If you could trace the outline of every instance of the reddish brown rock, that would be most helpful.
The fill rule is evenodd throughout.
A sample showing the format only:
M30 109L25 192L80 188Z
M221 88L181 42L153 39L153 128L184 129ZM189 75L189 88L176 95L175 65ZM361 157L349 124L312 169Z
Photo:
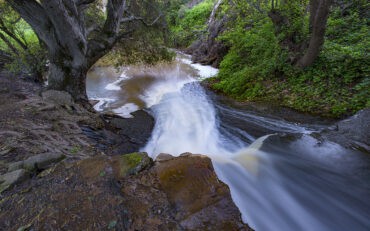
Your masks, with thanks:
M239 211L232 201L228 187L218 179L214 171L211 161L208 157L200 155L193 155L188 153L175 158L167 154L161 154L153 167L149 170L144 172L138 177L131 177L125 181L122 190L126 203L132 208L136 208L130 210L130 216L132 219L132 228L140 230L252 230L242 223Z
M110 157L104 156L96 157L69 164L64 163L43 172L36 177L4 192L0 198L0 227L5 230L16 230L22 227L34 230L159 230L249 230L248 226L242 223L239 212L231 199L228 187L216 178L210 159L204 156L187 154L179 157L166 156L159 161L153 163L144 153L135 153L128 155Z

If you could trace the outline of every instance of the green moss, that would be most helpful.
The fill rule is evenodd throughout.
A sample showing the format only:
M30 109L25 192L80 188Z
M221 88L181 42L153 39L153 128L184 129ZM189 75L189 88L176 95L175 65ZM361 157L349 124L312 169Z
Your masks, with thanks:
M129 166L134 167L139 164L142 160L143 156L142 158L142 153L130 153L132 154L128 154L124 155L121 157L124 162Z
M148 157L146 153L132 153L130 154L126 154L122 155L119 161L119 165L120 169L119 168L120 173L119 173L121 177L123 177L129 175L136 174L147 167L147 166L151 164L152 160Z

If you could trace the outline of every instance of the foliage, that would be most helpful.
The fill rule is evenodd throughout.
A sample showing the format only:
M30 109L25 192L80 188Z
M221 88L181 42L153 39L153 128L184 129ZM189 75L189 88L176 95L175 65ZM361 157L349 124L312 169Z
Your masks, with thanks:
M168 49L164 44L163 34L162 36L158 35L162 32L154 28L145 28L145 33L139 29L135 31L133 35L133 39L128 40L118 43L108 54L98 61L97 65L106 66L110 66L112 65L116 67L129 64L135 64L139 63L152 65L153 64L164 61L170 61L174 59L175 53Z
M163 12L168 3L169 2L155 1L137 0L130 2L131 11L133 15L142 17L144 22L140 21L135 21L125 25L126 30L130 31L130 38L118 42L112 50L98 62L98 65L108 65L121 66L123 65L140 63L149 65L164 61L171 61L175 56L174 52L170 51L165 45L166 41L167 31L166 19ZM150 25L154 20L157 23ZM160 19L157 22L156 19Z
M3 1L0 1L0 32L3 36L0 40L0 51L10 54L12 61L6 64L6 68L13 73L20 73L33 75L40 75L46 69L46 55L44 50L41 46L39 41L36 35L31 28L8 4Z
M271 21L267 14L270 4L256 6L245 1L234 1L238 3L233 7L225 3L222 9L228 14L237 12L238 16L237 20L230 24L227 31L219 38L230 46L230 50L221 63L219 76L212 80L212 88L240 100L267 101L276 101L283 105L291 107L301 111L336 117L351 114L365 107L370 106L369 34L368 19L361 14L361 10L367 2L359 0L344 12L342 7L335 5L332 9L328 22L325 43L321 54L311 67L301 70L295 68L287 62L290 54L280 44L284 37L293 36L295 41L303 41L308 35L308 16L304 10L307 5L307 1L287 1L289 4L279 4L280 9L289 19L289 27L283 28L281 33L276 34Z
M274 36L272 23L268 19L263 19L258 22L249 30L245 30L241 22L238 27L224 35L222 38L227 41L231 48L229 52L221 63L219 76L220 82L214 85L215 89L221 90L236 98L241 99L256 100L264 94L262 85L260 83L254 84L257 81L261 81L273 77L276 71L282 68L285 54L279 47L276 37Z
M165 47L165 38L166 34L165 25L165 18L161 17L154 25L148 25L160 15L163 7L162 1L133 0L128 2L130 9L130 15L143 18L144 23L139 20L127 23L121 28L129 33L130 38L118 42L112 51L99 61L99 64L119 66L134 63L141 63L152 64L163 60L167 61L173 59L174 54ZM18 43L7 36L11 41L12 45L17 49L15 53L5 42L0 39L0 50L12 55L12 62L7 64L6 68L11 71L17 73L26 73L39 76L46 71L46 49L40 45L38 38L30 26L4 1L0 0L0 11L3 12L0 17L5 23L7 28L13 32L23 43L27 45L27 50L20 47ZM87 5L84 16L87 30L92 30L88 32L90 39L94 37L98 36L99 30L103 28L106 16L104 9L103 1L95 1L94 3Z
M167 19L170 24L169 26L170 28L171 40L170 42L173 46L183 48L188 46L194 41L199 38L206 33L207 25L207 21L212 11L215 0L205 0L200 3L191 8L190 8L185 5L181 5L176 14L173 12L176 10L173 10L168 14Z

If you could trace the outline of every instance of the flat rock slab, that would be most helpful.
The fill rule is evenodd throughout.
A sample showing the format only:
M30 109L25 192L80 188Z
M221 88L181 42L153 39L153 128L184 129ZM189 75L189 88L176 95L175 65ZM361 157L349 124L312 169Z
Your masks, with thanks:
M0 184L1 182L0 188L0 192L4 191L6 189L11 186L24 180L28 178L29 176L29 175L27 171L23 169L19 169L11 172L9 172L3 175L0 175Z
M73 100L71 95L68 93L63 91L49 90L48 91L44 91L42 94L42 98L46 101L54 104L63 106L64 105L71 105L73 104Z
M30 157L25 160L16 162L10 164L8 168L8 171L13 171L19 169L23 169L21 168L28 170L28 171L41 170L45 169L49 167L53 164L58 162L64 159L65 157L63 154L59 153L42 153L44 154L40 154L33 156Z

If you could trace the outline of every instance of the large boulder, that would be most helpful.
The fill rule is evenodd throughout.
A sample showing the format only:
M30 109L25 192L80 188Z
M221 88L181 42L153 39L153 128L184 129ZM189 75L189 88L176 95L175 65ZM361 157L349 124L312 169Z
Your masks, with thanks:
M144 110L140 110L132 113L132 118L125 118L115 115L103 114L102 116L105 123L107 129L102 132L94 132L87 135L93 138L98 137L97 143L104 143L108 138L110 141L110 146L112 146L113 154L117 154L137 152L142 147L146 144L151 136L154 126L155 122L153 117L149 113Z
M104 156L95 157L70 164L66 162L57 166L50 171L5 192L0 208L0 225L4 230L23 228L35 230L128 230L249 230L248 226L242 223L239 211L232 201L228 187L218 180L209 158L199 155L186 154L179 157L163 156L153 163L145 153L134 153L129 155L121 155L112 157Z

